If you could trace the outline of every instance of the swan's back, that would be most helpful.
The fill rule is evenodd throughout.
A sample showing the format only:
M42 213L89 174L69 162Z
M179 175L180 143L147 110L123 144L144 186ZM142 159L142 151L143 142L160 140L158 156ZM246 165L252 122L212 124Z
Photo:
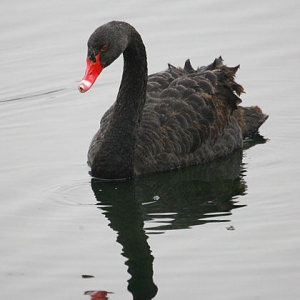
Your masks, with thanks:
M225 156L242 147L244 137L255 133L266 118L259 108L242 108L237 106L242 100L238 97L243 91L243 87L235 82L234 77L238 67L230 68L222 64L221 56L211 64L194 71L188 59L183 70L170 65L167 71L150 75L148 79L147 98L144 108L137 139L134 161L135 174L138 175L181 168L210 161ZM243 115L249 115L255 121L248 125Z

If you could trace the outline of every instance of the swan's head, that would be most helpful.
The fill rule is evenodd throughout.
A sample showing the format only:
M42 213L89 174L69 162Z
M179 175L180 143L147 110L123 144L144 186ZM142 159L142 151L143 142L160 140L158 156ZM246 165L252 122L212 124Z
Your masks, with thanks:
M103 69L108 66L123 53L126 48L128 44L128 38L130 35L130 25L124 22L112 21L97 28L91 36L88 41L88 45L87 64L86 71L84 76L78 87L79 91L83 93L89 90L92 86Z

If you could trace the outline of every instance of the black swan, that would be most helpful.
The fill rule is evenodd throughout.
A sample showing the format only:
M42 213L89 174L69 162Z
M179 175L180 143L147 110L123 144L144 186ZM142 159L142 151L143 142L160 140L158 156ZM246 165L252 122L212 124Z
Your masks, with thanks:
M109 65L123 53L124 61L124 67L122 79L116 101L104 115L101 121L99 130L95 135L91 143L88 154L88 163L91 168L91 175L103 179L117 180L132 178L136 176L177 169L193 165L205 163L228 155L237 149L243 147L243 139L256 133L268 116L262 113L260 107L245 107L237 106L241 101L239 95L244 92L243 87L235 82L234 77L239 66L232 68L223 65L221 56L211 64L194 70L188 59L183 69L169 65L168 70L148 76L146 52L141 36L129 23L117 21L113 21L98 27L88 40L87 67L85 75L78 87L81 93L89 90L102 70Z

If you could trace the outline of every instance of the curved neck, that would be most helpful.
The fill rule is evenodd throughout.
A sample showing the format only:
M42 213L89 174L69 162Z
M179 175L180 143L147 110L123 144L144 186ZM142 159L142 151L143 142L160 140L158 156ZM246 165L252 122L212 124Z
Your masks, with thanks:
M106 128L101 142L101 146L98 153L100 157L96 160L101 162L97 164L98 170L96 176L100 177L103 172L103 177L112 179L133 177L134 173L134 153L136 144L137 134L144 104L146 97L147 75L147 63L145 47L139 34L135 31L131 30L128 45L123 53L124 61L124 67L122 79L117 98L112 108L109 123Z
M145 47L140 36L137 32L132 32L129 44L123 53L124 61L124 65L123 74L114 110L115 117L112 119L118 124L122 126L122 128L127 127L138 127L146 97L147 76L147 63ZM124 123L122 121L124 117Z

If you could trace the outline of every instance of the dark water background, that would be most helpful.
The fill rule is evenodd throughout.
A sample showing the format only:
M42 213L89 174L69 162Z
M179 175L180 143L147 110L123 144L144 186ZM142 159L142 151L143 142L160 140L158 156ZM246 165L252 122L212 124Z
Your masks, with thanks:
M300 2L295 0L227 1L61 1L14 0L3 3L0 15L0 59L2 88L0 98L0 299L95 299L95 291L100 291L103 299L106 290L110 299L152 299L179 299L300 299L300 219L299 188L300 104L298 91L300 74L300 25L299 20ZM116 97L122 70L122 58L104 71L91 91L83 95L78 93L77 86L85 71L86 41L96 27L112 19L125 20L133 24L142 35L147 48L150 73L162 70L170 63L181 66L188 57L195 66L209 63L220 54L229 65L242 64L236 79L248 92L242 97L245 105L260 105L270 118L260 131L261 137L251 143L246 151L236 153L227 159L206 166L153 176L122 184L108 184L91 181L86 164L86 155L90 140L97 129L100 118Z

